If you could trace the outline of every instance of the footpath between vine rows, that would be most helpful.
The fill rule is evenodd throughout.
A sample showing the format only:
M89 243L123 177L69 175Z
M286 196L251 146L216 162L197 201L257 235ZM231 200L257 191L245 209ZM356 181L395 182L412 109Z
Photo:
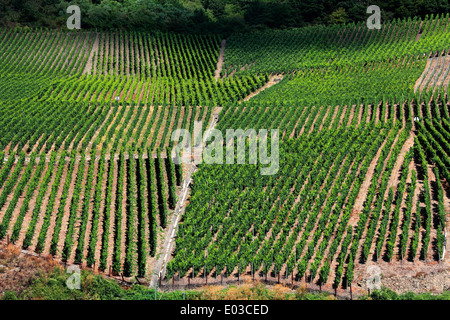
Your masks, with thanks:
M185 203L190 189L190 185L192 182L192 175L197 169L197 165L194 163L189 165L187 177L185 178L173 216L170 226L166 234L163 250L151 279L150 286L153 287L157 285L157 283L163 279L166 271L166 267L171 253L172 253L179 221L185 209ZM216 108L213 114L213 118L210 126L203 136L202 146L205 146L208 138L215 127L217 123L219 113L221 108ZM194 148L194 159L199 156L201 156L201 149Z

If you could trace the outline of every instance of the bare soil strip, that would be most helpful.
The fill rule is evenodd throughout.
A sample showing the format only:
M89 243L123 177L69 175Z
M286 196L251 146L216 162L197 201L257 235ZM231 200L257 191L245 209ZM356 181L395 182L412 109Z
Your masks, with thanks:
M121 74L120 66L119 59L120 59L119 48L119 41L120 41L118 32L115 32L114 35L114 46L113 44L115 51L115 66L116 74Z
M313 110L317 107L312 107L310 112L308 114L301 128L300 129L299 135L302 136L305 130L305 125L308 121L313 112ZM296 125L292 133L292 137L293 137L295 133L294 133L297 128L298 123L296 123ZM297 121L300 121L300 117L299 120ZM306 109L305 107L304 110Z
M53 234L58 209L60 204L64 186L66 179L72 179L72 177L68 177L68 169L69 163L66 163L63 173L55 200L53 209L51 215L50 223L47 231L47 235L44 244L43 254L48 254L49 252ZM73 193L73 188L69 188L68 198L67 201L71 200ZM78 172L78 167L75 163L74 172ZM72 180L72 185L74 184L74 180Z
M164 278L165 270L166 266L168 262L175 242L176 232L180 218L185 209L185 202L188 196L190 183L192 182L191 176L195 172L196 168L195 164L190 166L187 172L187 176L183 183L183 187L182 187L173 217L172 221L165 235L164 239L165 239L163 251L160 255L156 268L152 276L150 285L153 286L157 284L158 280ZM217 123L217 110L213 110L213 119L209 128L205 133L203 137L203 144L205 144L211 132L215 127ZM183 173L187 170L183 168Z
M149 249L150 235L150 228L148 227L150 222L149 213L149 207L148 202L149 201L145 200L144 207L146 210L146 214L144 215L145 231L145 240L147 245L147 249ZM147 277L151 276L151 273L157 266L153 263L157 260L151 256L149 250L148 251L145 258L146 260L146 268L145 272ZM146 165L144 161L143 165L144 169L141 173L143 181L148 181L148 173L145 167ZM149 193L148 184L144 183L144 195L145 199L149 199ZM160 240L161 237L157 237L157 241ZM141 157L142 161L145 157Z
M385 214L390 216L389 220L390 222L387 229L383 240L383 244L381 248L380 259L385 255L387 248L386 244L390 236L390 231L389 227L392 222L392 215L395 209L396 209L394 203L391 208L390 212L385 212ZM401 196L402 198L400 205L399 222L403 221L403 216L407 194L405 191ZM392 174L390 179L395 181L397 184L393 185L394 195L398 194L397 193L398 183L400 182L400 177L396 177L396 175ZM376 241L372 241L370 249L369 257L375 253L376 247ZM397 235L395 241L398 242L400 237L402 223L399 223L397 229ZM390 185L386 191L384 200L385 204L389 193ZM376 230L380 230L379 229L382 219L380 215L377 225ZM407 179L411 180L411 171L409 171ZM394 254L392 259L396 261L397 255ZM365 241L365 234L363 238ZM384 205L382 209L384 211ZM397 249L397 246L393 247ZM391 184L391 181L388 183ZM360 254L360 251L357 253Z
M83 74L92 74L92 71L94 63L94 53L97 53L98 55L99 47L99 37L98 33L96 33L95 38L95 40L90 52Z
M405 259L410 256L410 252L411 244L415 231L415 224L419 222L416 219L416 214L419 209L417 206L417 202L420 195L420 181L417 180L415 190L413 190L413 196L412 203L413 205L411 211L411 217L410 228L409 228L407 237L408 237L406 249L406 255ZM413 160L410 165L409 171L416 170L417 173L417 169L416 167L417 165L414 160ZM408 183L410 184L411 182L409 179Z
M214 77L216 81L220 78L220 76L222 69L224 61L224 57L226 45L226 41L224 38L221 43L221 47L219 56L217 64L217 67L215 71L215 75Z
M271 75L268 82L263 86L257 90L246 97L242 100L240 102L249 100L255 96L262 91L274 85L280 81L284 78L284 75L282 74L274 74L276 75Z

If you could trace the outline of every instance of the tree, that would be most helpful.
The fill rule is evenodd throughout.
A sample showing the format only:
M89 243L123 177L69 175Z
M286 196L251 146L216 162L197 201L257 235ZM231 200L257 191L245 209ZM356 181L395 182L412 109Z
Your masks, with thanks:
M342 24L347 22L348 18L347 12L343 7L339 8L329 15L328 19L328 23L331 24Z

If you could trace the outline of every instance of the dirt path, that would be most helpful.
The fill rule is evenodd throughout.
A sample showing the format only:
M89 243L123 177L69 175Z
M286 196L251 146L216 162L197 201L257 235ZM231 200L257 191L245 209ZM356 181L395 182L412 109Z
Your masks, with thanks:
M240 103L243 101L247 101L249 100L261 92L274 85L280 81L284 78L284 75L282 74L274 74L276 75L271 75L268 82L263 86L240 101Z
M220 76L224 62L224 57L226 45L226 41L224 38L221 43L221 47L219 56L217 64L217 67L215 71L215 75L214 77L216 81L220 78Z
M60 204L63 193L64 186L66 179L72 179L72 177L68 177L68 173L69 165L70 164L66 163L64 169L61 180L60 179L58 189L56 196L54 204L51 212L51 216L50 221L45 240L44 239L44 244L42 252L44 254L48 254L50 250L51 243L56 222L57 214ZM69 189L68 197L69 199L74 191ZM78 171L77 165L74 166L74 172Z
M427 59L432 61L429 69L424 71L426 74L419 88L417 89L421 92L433 86L433 81L439 73L443 66L445 61L445 57L438 56L430 59ZM427 60L427 65L428 65L428 61Z
M39 138L36 141L33 146L31 146L29 145L30 141L27 141L26 145L24 146L22 150L25 151L30 147L31 149L31 153L34 152L40 153L36 150L44 135L45 134L41 134Z
M151 209L147 200L150 196L150 192L148 183L144 183L143 187L144 191L143 197L145 198L145 202L144 206L141 210L145 210L144 221L145 226L144 236L147 246L147 252L144 258L146 262L145 269L145 276L148 278L152 276L152 271L156 269L156 265L155 264L156 258L151 255L149 250L150 236L151 229L150 226L151 219L149 213ZM145 161L143 157L141 157L142 161L143 171L141 172L141 176L144 181L148 181L149 177L149 173L147 170ZM157 242L161 240L161 237L157 237ZM159 243L157 243L157 248L159 247Z
M187 198L192 180L192 175L197 169L196 165L192 164L188 170L187 176L183 182L183 184L171 223L165 236L164 248L157 263L156 269L152 275L150 286L151 287L155 286L159 280L164 278L166 267L175 242L176 233L180 219L185 209L185 202ZM208 138L217 123L217 116L220 110L214 110L212 114L213 118L210 126L203 136L203 145L205 145Z
M337 128L339 126L339 122L341 118L342 114L344 110L342 106L337 105L336 107L335 105L335 112L334 112L332 120L329 126L330 130L331 129L335 127Z
M84 70L83 73L84 74L92 74L93 65L94 63L93 58L94 60L94 54L97 53L98 55L99 47L99 36L97 32L96 35L95 40L94 42Z
M413 27L410 24L410 26L407 33L406 38L406 39L410 40L410 38L415 34L413 33L417 30L416 29L418 22L416 22Z
M125 61L125 45L126 47L125 39L125 35L122 39L119 38L118 43L119 41L119 53L118 57L119 57L120 70L120 74L122 75L126 74L125 71L126 66ZM121 39L122 41L120 41Z

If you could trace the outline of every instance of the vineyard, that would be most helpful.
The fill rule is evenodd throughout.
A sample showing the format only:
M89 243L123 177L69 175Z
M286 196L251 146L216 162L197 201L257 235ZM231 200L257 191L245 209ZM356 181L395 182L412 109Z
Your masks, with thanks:
M144 277L148 271L149 259L155 256L158 249L158 239L162 229L166 228L168 214L175 208L176 192L182 181L182 168L167 158L162 158L159 151L156 158L122 152L115 157L94 154L74 156L64 151L60 154L50 153L48 157L38 157L34 152L29 159L23 154L6 156L5 162L1 169L1 210L0 238L8 240L25 249L44 254L51 254L67 263L78 263L106 271L111 270L117 274L123 273L128 276L134 274Z
M168 275L176 277L220 274L281 275L285 278L307 279L312 282L340 284L352 281L354 264L372 261L403 261L431 263L443 260L446 235L446 222L450 207L448 192L449 144L449 107L441 102L437 105L433 103L417 105L413 102L399 105L380 104L377 109L373 106L298 108L280 107L268 113L265 119L256 115L266 111L260 106L248 106L245 112L237 106L234 112L228 111L223 118L223 128L233 128L235 120L241 128L264 128L269 124L281 130L283 138L279 173L275 176L260 176L258 166L235 166L205 165L196 176L189 205L180 226L174 260L168 266ZM424 124L412 121L420 108L424 115ZM205 203L205 184L210 192Z
M242 276L288 283L303 282L344 289L361 280L361 266L370 265L449 268L447 241L450 210L450 100L447 94L450 82L449 14L384 23L380 30L368 30L363 23L231 35L224 42L220 36L150 33L118 30L102 31L57 31L42 29L0 29L0 240L68 264L78 264L110 275L171 283L198 283ZM263 164L220 165L216 164L178 164L172 157L174 129L188 129L192 133L197 120L202 122L206 142L211 128L225 132L229 129L280 129L280 170L273 176L260 175Z

